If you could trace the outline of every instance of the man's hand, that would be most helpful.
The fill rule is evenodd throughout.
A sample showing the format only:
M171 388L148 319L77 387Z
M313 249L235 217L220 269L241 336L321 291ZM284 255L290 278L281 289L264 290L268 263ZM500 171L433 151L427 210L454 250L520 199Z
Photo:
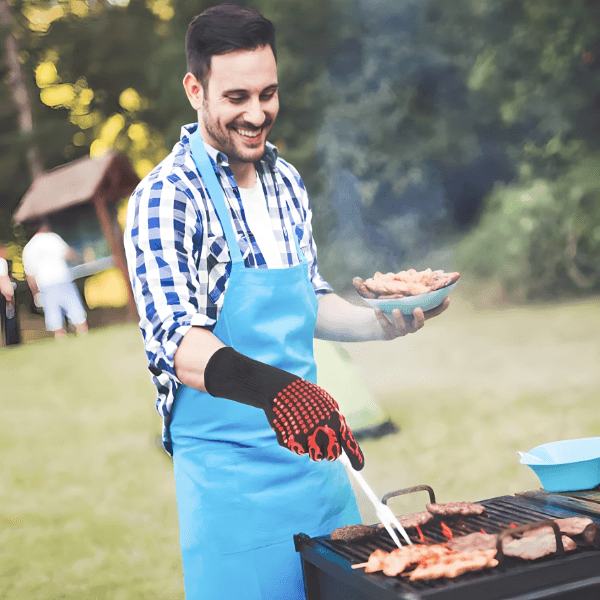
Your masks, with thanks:
M216 351L209 360L204 373L204 379L207 392L216 397L225 398L262 409L281 446L299 455L307 454L314 461L326 460L334 461L345 451L354 469L359 471L364 465L364 456L336 402L324 389L298 376L270 365L253 360L229 347L223 347Z
M375 314L379 323L385 334L387 339L391 340L417 331L423 327L426 320L437 316L446 310L451 300L447 297L440 306L425 312L420 308L415 309L412 316L404 316L399 309L395 309L388 318L380 309L375 309Z

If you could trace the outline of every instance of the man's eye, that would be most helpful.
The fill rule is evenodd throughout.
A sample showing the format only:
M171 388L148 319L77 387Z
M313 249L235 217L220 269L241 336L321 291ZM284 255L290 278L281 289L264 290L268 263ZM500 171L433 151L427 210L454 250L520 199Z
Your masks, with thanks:
M267 101L274 97L275 93L276 92L269 92L271 93L263 94L259 98L263 101Z
M236 103L240 103L244 101L246 99L243 97L238 97L230 96L229 99L231 102Z

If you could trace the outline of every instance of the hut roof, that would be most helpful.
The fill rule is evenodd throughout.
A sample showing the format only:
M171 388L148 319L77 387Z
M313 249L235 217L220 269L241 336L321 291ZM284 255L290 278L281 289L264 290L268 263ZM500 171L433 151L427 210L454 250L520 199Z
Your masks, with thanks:
M133 191L139 180L125 154L112 150L97 158L85 157L58 167L37 177L23 197L14 215L15 221L19 223L30 221L58 212L70 207L92 201L93 197L102 196L109 201L117 201Z

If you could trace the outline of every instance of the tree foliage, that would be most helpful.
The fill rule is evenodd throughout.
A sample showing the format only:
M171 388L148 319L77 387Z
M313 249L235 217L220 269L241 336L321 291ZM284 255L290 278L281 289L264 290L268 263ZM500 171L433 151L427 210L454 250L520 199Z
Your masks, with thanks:
M498 262L477 265L478 272L502 278L513 297L537 297L549 288L542 282L557 277L564 283L552 290L590 289L588 262L594 255L597 212L591 211L585 229L567 239L573 207L567 185L598 162L600 129L600 5L592 0L456 0L451 3L440 0L250 0L241 3L255 7L274 21L277 31L282 107L271 138L302 174L313 200L315 236L319 245L321 268L334 285L346 285L353 275L369 276L375 271L411 266L455 237L475 229L470 242L492 225L510 230L524 219L536 222L522 257L521 278L538 268L545 272L536 288L526 292L506 277ZM16 23L10 28L21 44L20 59L31 89L36 133L30 138L19 133L7 88L6 68L0 86L0 175L2 182L0 238L11 234L7 220L30 183L24 156L29 145L37 142L47 169L90 153L94 157L112 146L127 153L140 177L146 174L178 140L181 126L196 119L181 86L186 70L183 42L189 21L215 1L167 0L76 0L57 4L49 0L14 0L11 6ZM534 189L554 199L525 206L507 199ZM548 275L547 256L554 255L555 275ZM532 250L539 226L543 250ZM511 242L499 235L496 248L506 248ZM447 255L435 267L454 267ZM564 261L574 247L573 267ZM10 30L1 27L0 38Z

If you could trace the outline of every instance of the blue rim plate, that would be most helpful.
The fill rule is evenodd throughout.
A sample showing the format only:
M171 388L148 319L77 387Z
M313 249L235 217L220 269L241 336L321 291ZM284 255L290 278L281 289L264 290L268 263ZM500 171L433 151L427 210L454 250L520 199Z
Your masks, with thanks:
M557 441L548 443L536 447L521 457L520 463L528 466L535 472L546 491L553 492L562 492L592 489L600 485L600 437L594 437Z
M362 299L373 308L378 308L387 313L391 313L394 309L399 309L403 315L411 315L415 309L420 307L424 311L430 310L440 305L455 287L458 282L458 280L437 290L424 294L402 297L404 298L382 300L378 299L372 299L361 296Z

